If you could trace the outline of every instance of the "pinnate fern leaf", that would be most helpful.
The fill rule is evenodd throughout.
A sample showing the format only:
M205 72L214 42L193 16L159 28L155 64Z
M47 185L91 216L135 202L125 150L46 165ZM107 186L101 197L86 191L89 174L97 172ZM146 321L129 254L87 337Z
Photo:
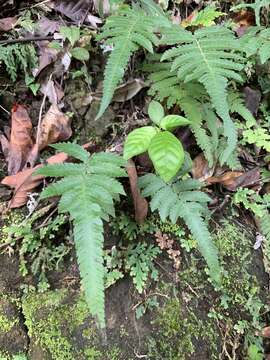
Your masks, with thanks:
M45 166L37 171L37 174L54 177L62 177L62 179L48 186L41 195L42 199L52 196L61 196L59 207L59 212L69 212L74 226L74 238L77 257L83 286L87 302L92 315L96 316L101 327L105 326L104 282L103 249L103 219L108 220L109 215L114 215L114 201L117 200L120 194L125 194L123 187L116 178L126 175L124 168L125 164L124 160L118 156L107 153L100 153L90 156L80 145L66 143L54 145L53 147L65 152L74 157L83 161L78 164L58 164Z
M207 228L204 218L207 208L204 204L210 199L205 193L198 191L200 184L197 180L189 179L176 182L172 184L167 184L159 177L153 174L147 174L139 179L139 185L142 190L142 195L151 197L150 207L152 211L158 210L161 220L164 221L168 218L171 222L176 223L180 217L185 223L198 243L199 249L206 261L209 267L211 276L218 284L220 281L220 268L218 258L217 249L212 241L211 236Z
M227 96L227 86L229 80L243 81L239 73L243 68L245 59L242 55L243 51L240 46L240 42L236 39L232 31L228 29L216 26L200 29L192 33L175 26L165 32L161 41L162 44L175 45L172 49L166 50L161 59L162 61L167 60L171 60L171 71L177 71L177 76L186 82L193 81L197 81L203 84L211 99L213 105L217 113L224 122L224 134L227 138L227 146L221 157L221 163L226 162L228 158L235 148L237 143L237 135L235 127L230 117Z
M113 15L108 18L102 30L102 32L98 38L99 40L106 39L106 44L114 47L109 57L105 70L103 88L103 95L99 111L96 118L98 118L102 115L110 103L113 96L114 91L124 75L124 72L131 56L140 46L152 54L153 50L153 44L157 44L158 39L154 33L154 31L157 25L154 17L147 15L143 10L138 7L132 8L121 10L118 15Z

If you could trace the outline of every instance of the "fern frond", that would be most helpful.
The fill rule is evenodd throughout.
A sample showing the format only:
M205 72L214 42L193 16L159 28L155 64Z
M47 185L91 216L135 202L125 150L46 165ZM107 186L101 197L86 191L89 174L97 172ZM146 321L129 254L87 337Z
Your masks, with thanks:
M66 142L64 143L59 143L50 145L50 146L59 151L64 152L70 156L82 161L87 161L90 155L83 147L77 144L73 143Z
M224 134L227 139L227 146L221 157L221 163L224 163L235 148L237 143L237 135L235 127L230 117L227 96L227 86L229 80L242 81L239 71L243 69L245 58L240 54L244 51L240 48L240 44L235 38L233 32L225 28L215 26L198 30L193 34L182 29L176 26L162 36L161 44L178 45L164 52L161 60L171 60L171 71L177 71L178 78L184 82L197 81L203 84L211 99L213 105L217 113L224 122Z
M121 10L118 15L113 15L109 17L103 27L101 35L98 38L99 40L106 39L106 45L113 45L113 49L109 57L105 70L103 86L103 95L99 111L96 118L98 118L102 115L110 103L113 96L114 91L124 75L124 72L131 56L140 46L152 54L153 50L153 44L157 44L158 39L154 33L154 30L156 26L156 20L155 18L144 13L143 9L137 8L132 8Z
M252 114L245 105L243 97L238 93L236 92L229 92L228 99L229 104L231 113L235 112L236 113L240 115L246 122L246 125L248 128L253 126L257 124L256 120Z
M74 226L74 240L82 282L86 298L91 314L97 318L101 327L105 327L104 294L104 277L105 271L103 265L103 225L102 220L108 220L110 216L114 216L114 201L117 200L120 194L125 194L123 187L116 178L126 175L124 168L126 162L118 156L107 153L99 153L91 156L82 148L75 144L54 144L54 148L63 151L84 161L78 164L58 164L45 166L36 172L45 176L58 177L64 177L55 183L48 186L43 192L41 196L44 198L52 196L61 196L58 208L60 212L69 212Z
M189 179L177 182L173 184L168 184L164 182L157 176L153 174L148 174L139 179L139 186L142 190L142 195L151 197L150 207L152 211L158 210L161 220L164 221L168 218L175 224L179 218L182 218L194 237L198 241L198 246L209 267L211 276L216 282L220 282L220 269L218 259L217 250L211 239L211 237L203 218L208 209L204 204L210 199L207 195L197 190L201 185L197 180Z

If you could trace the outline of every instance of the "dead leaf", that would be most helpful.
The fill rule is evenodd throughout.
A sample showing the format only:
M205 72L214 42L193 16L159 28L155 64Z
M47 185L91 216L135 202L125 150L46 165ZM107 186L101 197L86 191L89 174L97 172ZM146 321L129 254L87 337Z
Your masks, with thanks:
M40 151L47 147L50 144L66 140L72 135L72 132L70 124L70 118L60 111L58 107L54 103L49 109L42 120L40 126L37 130L36 142L29 155L27 159L27 164L33 167Z
M246 172L242 172L232 171L227 172L221 176L214 176L210 178L207 179L207 183L210 184L219 183L223 185L224 187L230 191L235 191L240 187L249 187L259 185L260 179L260 172L258 168L256 168Z
M51 104L58 104L64 96L64 93L61 87L56 81L50 79L46 82L42 83L40 90L43 94L47 96Z
M140 79L135 79L129 81L122 85L118 86L115 92L113 97L113 101L118 102L123 102L129 100L135 96L140 90L146 86L144 82Z
M60 50L54 49L56 48L49 47L50 42L48 41L41 41L43 42L38 42L39 50L39 55L38 68L37 68L33 70L33 74L36 78L37 77L43 69L57 60Z
M25 107L21 105L14 105L12 109L10 142L9 140L7 160L8 162L8 174L10 175L15 174L23 168L25 164L28 155L33 145L31 136L32 128L32 124L29 116ZM1 136L1 143L5 154L7 151L7 143Z
M268 327L265 327L262 329L261 336L266 338L270 338L270 326L266 326Z
M49 34L53 34L56 32L58 32L61 25L60 21L51 20L45 17L42 17L37 23L38 31L37 31L39 35L46 36Z
M17 18L15 17L6 17L8 18L4 18L0 19L0 31L5 32L12 30L15 26L17 22Z
M134 204L135 212L135 218L138 223L143 223L147 215L148 209L148 203L145 198L142 197L138 188L137 182L138 178L136 168L134 163L131 159L130 161L129 159L127 167L127 171L129 178L131 190L132 195Z
M256 116L260 105L261 99L261 93L259 90L255 90L247 86L246 86L243 91L245 95L245 102L246 106L253 115Z
M13 196L9 203L9 208L17 208L22 206L26 204L28 199L28 194L32 192L38 185L40 185L44 177L40 175L33 176L34 171L43 166L41 164L34 167L35 168L28 169L21 171L15 175L8 176L4 178L0 183L14 189ZM47 163L50 164L62 163L68 159L68 154L61 152L47 159ZM89 143L82 146L86 149L89 148L91 144Z
M72 20L78 24L84 22L87 16L89 10L91 6L91 1L89 0L57 0L55 1L51 1L48 5L56 11L61 13Z
M4 185L14 188L14 193L12 198L9 204L9 208L17 208L25 205L28 199L28 193L31 193L33 189L39 185L43 181L44 177L40 175L35 176L31 175L39 168L43 165L38 165L33 168L27 169L19 172L15 175L7 176L0 182ZM59 153L53 156L46 161L50 164L57 163L61 163L67 160L68 155L64 153Z
M210 168L209 168L207 160L205 158L203 153L200 154L194 158L191 172L194 178L200 181L204 181L211 177L213 175L214 171L214 167Z
M210 184L219 183L229 190L234 189L235 179L242 175L243 173L244 172L230 171L228 172L227 172L221 176L214 176L207 179L207 183Z
M253 11L247 10L242 9L242 10L235 14L234 13L233 20L236 26L235 31L239 38L245 34L249 27L255 25L255 16Z

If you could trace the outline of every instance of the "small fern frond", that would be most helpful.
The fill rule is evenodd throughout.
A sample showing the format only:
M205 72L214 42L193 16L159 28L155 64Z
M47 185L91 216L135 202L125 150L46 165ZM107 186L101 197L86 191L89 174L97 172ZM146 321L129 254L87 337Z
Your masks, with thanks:
M227 86L229 80L243 81L239 73L244 67L244 57L241 56L242 50L232 31L228 29L215 26L198 30L193 34L175 26L164 34L161 40L161 44L177 45L173 48L165 51L161 59L162 61L167 60L171 60L171 71L177 71L177 77L185 82L196 81L203 84L211 99L213 105L217 113L224 122L224 134L227 139L227 146L221 157L221 163L225 162L236 147L237 141L237 135L235 127L229 115L229 108L227 100Z
M210 275L218 284L220 281L220 269L218 259L217 250L212 240L203 217L209 211L205 205L210 199L207 195L197 190L201 187L201 183L197 180L191 179L176 182L172 184L167 184L157 176L153 174L147 174L139 179L139 186L142 190L142 195L151 197L150 207L152 211L158 210L161 220L164 221L168 218L175 224L179 218L182 218L194 237L198 241L198 246L210 269Z
M58 209L61 212L69 212L74 226L74 240L82 282L87 302L92 315L96 316L101 327L105 327L104 280L105 271L103 265L103 225L102 220L108 220L110 216L114 216L114 201L118 200L120 194L125 194L123 187L116 178L126 176L124 168L126 162L118 156L107 153L99 153L91 156L82 148L75 144L57 144L53 147L83 161L78 164L58 164L45 166L37 171L36 174L53 177L64 177L55 183L48 186L43 192L41 196L45 198L53 196L61 196Z
M106 44L114 47L109 57L105 70L103 86L103 95L99 111L96 118L98 118L103 114L112 99L115 89L123 77L129 60L132 54L140 47L144 48L151 53L153 52L153 44L157 44L158 39L154 33L154 29L156 28L156 19L144 13L144 11L138 7L120 10L119 14L110 16L103 27L102 32L98 38L99 40L106 39Z
M252 114L245 105L243 97L238 93L236 92L229 92L228 99L229 104L231 113L236 113L240 115L246 122L246 125L248 128L253 126L257 124L256 120Z
M50 146L59 151L60 151L64 152L70 156L82 161L87 161L90 155L89 154L83 147L75 143L72 143L66 142L64 143L59 143L50 145Z

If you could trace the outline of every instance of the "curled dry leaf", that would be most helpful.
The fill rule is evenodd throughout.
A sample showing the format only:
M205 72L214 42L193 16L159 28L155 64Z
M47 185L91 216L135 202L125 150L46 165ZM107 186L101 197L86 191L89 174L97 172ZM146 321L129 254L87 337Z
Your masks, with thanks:
M123 102L129 100L135 96L141 89L145 87L145 83L140 79L134 79L129 81L122 85L118 86L115 92L113 97L113 101L119 102Z
M224 187L230 191L235 191L240 187L249 187L258 185L260 180L260 173L259 169L256 168L246 172L242 172L232 171L227 172L221 176L214 176L210 178L207 179L207 183L210 184L219 183L223 185Z
M209 169L208 163L203 154L202 152L201 154L200 154L194 158L191 172L194 178L200 181L204 181L211 177L213 175L214 171L214 167L210 168Z
M53 1L49 2L49 6L55 10L56 11L61 13L67 17L74 21L78 24L84 21L86 17L91 6L91 2L88 0L55 0L57 1Z
M265 327L262 329L261 336L266 338L270 338L270 326L266 326L268 327Z
M49 47L49 41L41 41L43 42L38 42L39 50L39 55L38 68L37 68L33 70L33 74L36 78L37 77L43 69L57 60L60 50L54 49L56 48Z
M72 132L70 124L70 118L60 111L58 107L54 103L49 109L42 120L40 125L37 130L36 143L33 147L27 159L27 164L33 167L36 160L39 152L45 148L50 144L66 140L72 135Z
M7 155L8 169L8 174L10 175L15 174L22 169L25 164L28 155L33 145L31 136L32 128L32 124L29 116L25 107L21 105L14 105L12 109L11 126L11 131L9 145L7 145L7 141L3 139L3 134L1 137L1 141L3 152Z
M40 90L43 94L47 96L51 104L58 104L64 96L64 93L61 87L57 82L50 79L48 81L43 83L41 86Z
M51 20L45 17L42 17L37 23L38 30L37 31L38 34L43 36L47 36L49 34L53 34L56 32L58 32L62 22L58 21Z
M15 26L17 22L17 18L15 17L6 17L8 18L4 18L0 19L0 31L5 32L12 30Z
M14 193L12 198L9 204L9 208L17 208L25 205L28 199L28 194L32 192L32 190L40 184L44 178L44 177L40 175L35 176L31 175L39 168L43 165L38 165L33 168L27 169L19 172L15 175L7 176L0 182L4 185L14 188ZM53 156L46 161L50 164L57 163L61 163L67 160L68 155L64 153L60 153Z
M38 165L33 168L21 171L15 175L5 177L0 183L14 189L13 197L9 203L9 208L17 208L22 206L26 204L28 199L28 194L32 192L38 185L40 185L44 177L40 175L33 176L33 173L39 168L43 165ZM68 158L68 154L61 152L47 159L47 163L49 164L64 163ZM88 143L82 146L86 149L92 144Z
M132 196L133 197L135 212L135 218L138 223L143 223L147 215L148 209L148 203L145 198L142 197L138 188L137 182L138 178L136 168L134 163L131 159L130 161L129 159L127 167L127 171L129 178Z

